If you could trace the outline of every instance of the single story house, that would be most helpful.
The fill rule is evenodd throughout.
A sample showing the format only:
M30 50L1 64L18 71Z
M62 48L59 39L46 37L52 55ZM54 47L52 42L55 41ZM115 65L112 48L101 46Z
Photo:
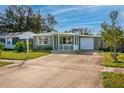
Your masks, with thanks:
M81 35L77 33L65 33L54 32L50 33L36 34L33 37L33 48L36 49L43 49L48 47L52 47L53 49L53 51L69 51L84 50L98 50L101 46L101 40L99 36L89 35Z
M35 34L35 33L28 31L26 32L20 32L6 33L1 33L0 36L0 42L2 42L5 46L6 49L13 49L17 41L22 40L27 41L28 44L29 41L33 41L33 37ZM27 47L28 47L28 46L27 45Z

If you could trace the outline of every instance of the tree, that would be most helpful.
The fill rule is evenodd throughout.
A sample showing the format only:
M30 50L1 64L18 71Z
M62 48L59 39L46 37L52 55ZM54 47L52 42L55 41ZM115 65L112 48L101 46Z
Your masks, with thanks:
M12 30L12 28L13 30L16 24L14 19L15 19L13 8L13 6L10 7L10 5L7 10L6 8L6 11L3 15L1 12L0 17L0 31L2 32L6 31L7 32L11 32Z
M89 29L88 31L88 28L84 28L80 27L82 28L72 28L72 29L68 31L64 31L67 32L78 33L82 35L92 35L92 33Z
M48 14L46 18L39 13L34 13L32 8L29 6L8 6L8 7L5 12L6 13L1 13L0 16L0 31L3 32L16 32L31 31L36 33L40 33L47 32L55 31L55 30L54 26L58 23L57 22L54 16L50 14Z
M89 29L88 31L88 28L79 28L79 33L83 35L92 35L92 33Z
M46 20L46 31L49 32L55 31L56 32L55 28L54 27L57 23L57 21L53 15L49 14L48 13Z
M101 34L102 41L103 39L106 43L108 47L109 46L111 48L111 52L112 56L114 62L115 62L119 61L117 59L117 52L116 54L117 47L121 42L121 41L123 37L123 31L120 26L117 26L116 22L117 24L118 11L112 11L111 13L110 11L110 16L112 24L109 24L105 22L104 21L101 25L102 29Z
M25 29L28 31L30 31L31 30L33 25L32 26L33 21L32 23L33 17L33 13L34 15L32 8L27 6L27 12L26 21L26 25Z
M33 32L37 33L41 33L45 31L44 27L45 23L44 19L43 18L40 14L34 14L32 18L32 28L31 28Z
M1 29L4 33L4 31L7 32L20 32L29 30L30 28L29 29L30 25L28 24L27 26L27 23L30 23L28 21L32 19L28 19L29 15L31 15L31 11L30 13L29 8L30 10L32 9L27 6L8 6L8 7L5 12L6 13L1 14L0 17L1 22L0 23Z

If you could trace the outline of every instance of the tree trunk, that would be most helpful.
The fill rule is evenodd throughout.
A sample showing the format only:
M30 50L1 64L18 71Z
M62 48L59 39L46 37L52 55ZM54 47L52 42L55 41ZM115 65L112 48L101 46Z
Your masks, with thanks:
M112 48L110 48L111 56L113 55L113 52Z
M0 50L0 57L2 54L2 50Z
M118 60L117 59L116 48L117 47L114 47L114 51L112 57L113 58L113 62L117 62Z

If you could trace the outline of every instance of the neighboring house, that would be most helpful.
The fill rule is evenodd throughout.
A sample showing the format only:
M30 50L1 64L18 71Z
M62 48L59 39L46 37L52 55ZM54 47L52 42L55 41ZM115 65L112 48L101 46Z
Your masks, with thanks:
M98 50L101 46L101 42L100 37L91 35L80 35L76 33L63 33L55 32L57 33L52 32L54 33L48 33L38 34L34 35L33 42L33 48L36 49L43 49L48 47L52 47L53 49L53 51L68 51L83 50Z
M25 40L29 41L33 41L33 37L35 34L35 33L28 31L26 32L18 32L8 33L4 33L0 34L0 42L2 42L5 46L6 49L13 49L17 41L22 40L27 41Z

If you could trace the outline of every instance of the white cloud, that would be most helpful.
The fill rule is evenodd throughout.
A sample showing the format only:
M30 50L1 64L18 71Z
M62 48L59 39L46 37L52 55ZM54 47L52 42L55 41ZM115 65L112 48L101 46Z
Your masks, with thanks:
M104 21L92 21L88 22L77 23L75 24L82 25L93 25L100 24Z
M53 14L55 15L60 14L66 12L77 10L82 8L76 8L78 7L75 8L70 8L62 9L52 13Z
M85 6L74 6L70 8L66 8L59 10L56 11L52 13L52 14L56 15L67 12L79 10L88 9L88 11L93 11L98 10L98 7L102 7L97 5L95 6L91 6L93 5L89 6L91 5L87 6L83 5Z

